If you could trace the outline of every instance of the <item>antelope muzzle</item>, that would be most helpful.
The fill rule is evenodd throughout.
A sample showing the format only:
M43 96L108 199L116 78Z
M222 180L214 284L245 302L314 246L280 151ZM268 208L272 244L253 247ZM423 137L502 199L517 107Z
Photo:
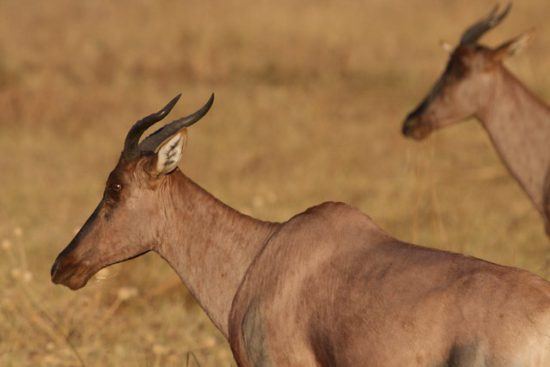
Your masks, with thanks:
M404 136L412 138L416 140L421 140L427 137L431 133L433 129L432 125L425 116L422 112L417 109L408 115L403 123L402 128L402 133Z
M61 284L66 286L73 290L79 289L85 286L88 280L90 279L94 272L86 261L77 260L74 256L60 254L54 263L51 269L51 278L53 283L57 284Z
M56 284L61 284L66 286L73 290L79 289L85 286L88 281L98 269L96 260L92 261L94 258L93 250L95 246L90 246L91 242L89 237L91 229L97 216L98 210L97 208L84 225L64 250L60 252L51 268L51 281Z

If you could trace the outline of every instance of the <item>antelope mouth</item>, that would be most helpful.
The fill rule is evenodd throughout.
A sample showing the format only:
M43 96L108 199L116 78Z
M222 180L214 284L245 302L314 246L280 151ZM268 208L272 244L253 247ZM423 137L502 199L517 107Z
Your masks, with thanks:
M54 263L51 269L51 279L54 284L61 284L73 290L77 290L84 287L91 278L100 270L106 267L139 257L151 251L147 249L134 255L111 261L103 262L98 265L93 266L89 260L74 261L71 255L59 256Z
M421 120L417 118L407 118L403 124L402 130L402 134L407 137L411 138L415 140L423 140L429 136L433 129L430 123Z
M92 269L80 263L64 263L58 259L51 268L51 279L54 284L61 284L73 290L77 290L85 286L89 279L96 273Z

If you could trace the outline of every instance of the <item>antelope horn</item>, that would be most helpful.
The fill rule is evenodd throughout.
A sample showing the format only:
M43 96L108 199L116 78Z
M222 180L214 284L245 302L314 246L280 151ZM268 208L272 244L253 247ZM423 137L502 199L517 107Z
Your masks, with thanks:
M142 141L139 145L139 150L142 152L154 152L162 142L163 142L178 131L184 128L191 126L205 116L211 107L214 101L214 94L212 94L207 102L198 110L195 113L174 121L157 130Z
M476 43L485 33L498 25L508 14L512 6L511 1L504 9L503 11L499 13L499 5L497 4L489 14L484 18L475 23L467 29L463 34L461 38L460 45L471 45Z
M156 113L151 114L136 122L129 131L125 140L122 156L127 160L135 158L140 155L139 140L141 136L147 129L167 116L168 114L173 108L181 96L181 94L179 94L171 100L166 106Z

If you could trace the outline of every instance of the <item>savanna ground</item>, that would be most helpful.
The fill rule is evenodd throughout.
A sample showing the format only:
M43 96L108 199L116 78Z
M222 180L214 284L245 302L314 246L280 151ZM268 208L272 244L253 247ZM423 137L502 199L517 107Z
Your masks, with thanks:
M502 165L480 125L473 120L437 133L422 144L407 140L400 135L400 123L410 108L417 103L442 69L447 57L437 44L442 38L455 43L464 27L487 12L494 2L422 0L326 1L97 1L93 2L4 0L0 2L0 287L0 366L228 366L234 364L227 344L178 281L169 266L153 254L110 268L77 293L50 283L49 268L57 253L64 247L97 204L108 173L118 157L126 131L137 118L156 110L181 90L183 97L172 116L181 116L197 108L215 90L217 98L210 115L192 129L181 168L198 183L235 208L260 218L282 221L312 205L327 200L340 200L359 207L399 239L469 254L500 263L518 266L549 277L550 250L538 214ZM508 20L484 39L491 45L532 27L538 28L537 36L527 51L507 63L540 96L550 100L550 50L549 1L518 1Z

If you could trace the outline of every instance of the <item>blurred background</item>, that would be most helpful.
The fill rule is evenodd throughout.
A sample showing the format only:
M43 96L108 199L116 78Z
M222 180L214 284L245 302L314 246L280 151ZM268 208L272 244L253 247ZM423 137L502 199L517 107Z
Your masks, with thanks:
M78 293L50 283L49 269L57 253L64 247L99 202L107 175L117 161L127 129L139 118L158 109L180 91L184 95L172 114L173 118L195 111L214 90L217 101L208 116L191 130L181 170L227 204L258 218L281 221L321 201L339 200L360 208L390 233L403 240L480 257L490 261L522 267L549 278L550 250L538 213L499 160L480 124L472 120L438 132L421 144L401 137L400 125L407 112L421 100L446 64L447 54L437 44L443 39L455 44L465 27L488 12L494 1L421 0L322 1L196 0L47 1L0 0L0 366L234 366L228 345L162 259L153 253L102 272ZM536 38L525 52L506 63L540 97L550 100L550 27L547 23L550 3L544 0L518 0L507 20L483 39L492 46L535 26Z

